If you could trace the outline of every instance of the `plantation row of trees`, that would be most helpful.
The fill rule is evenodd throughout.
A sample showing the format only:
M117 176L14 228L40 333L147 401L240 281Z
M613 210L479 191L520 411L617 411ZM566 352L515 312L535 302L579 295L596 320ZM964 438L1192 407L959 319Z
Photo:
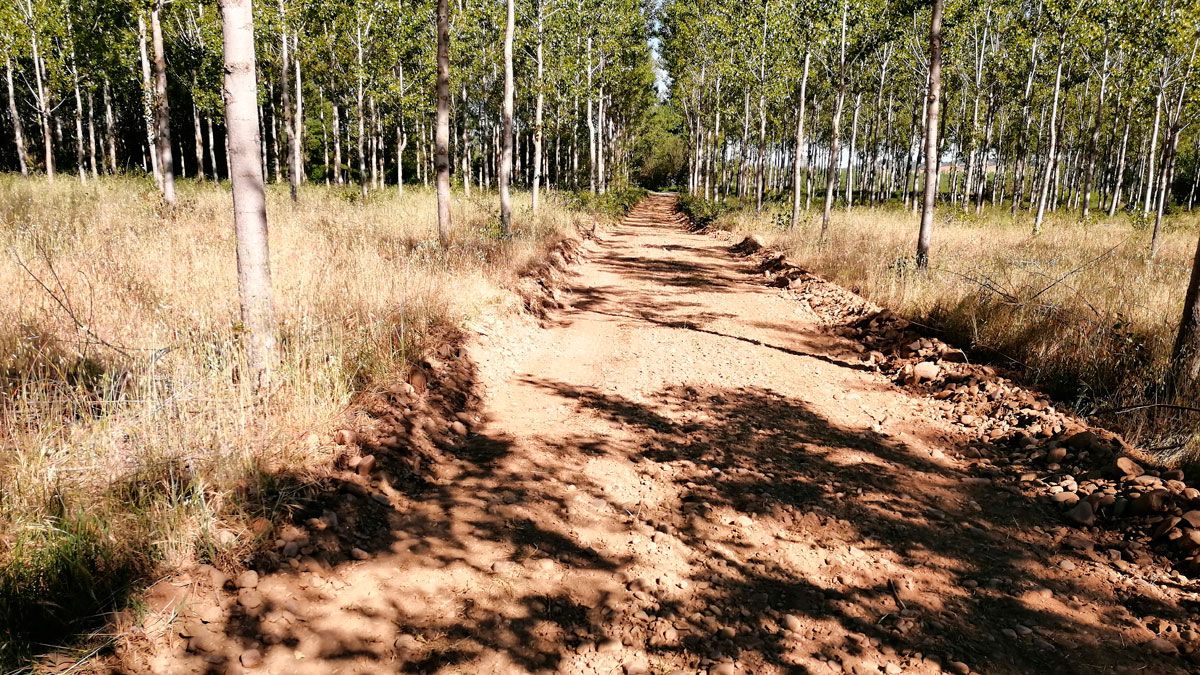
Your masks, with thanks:
M1162 216L1172 203L1191 207L1197 198L1199 135L1191 126L1197 102L1199 4L1191 0L1122 1L1118 0L949 0L944 6L942 96L937 139L941 163L940 202L976 212L989 203L1028 213L1035 229L1042 227L1047 211L1074 210L1083 218L1124 209L1155 220L1155 250ZM931 3L908 0L759 0L755 3L670 1L663 11L664 56L674 80L671 97L686 114L689 139L688 189L709 197L754 195L760 207L765 194L794 192L796 218L816 201L827 215L833 206L899 200L918 210L929 90L929 35Z
M6 99L2 166L23 172L75 173L81 181L105 173L139 170L154 175L171 202L174 176L227 178L230 168L224 99L221 16L216 0L15 0L0 7L0 49L5 57ZM262 166L268 179L299 185L305 180L359 184L364 192L390 184L433 181L436 50L434 4L431 0L265 0L253 6ZM602 191L627 173L634 129L653 100L653 76L643 8L634 0L523 0L515 3L512 57L515 85L512 162L514 180L532 186L553 185ZM503 145L504 53L500 46L508 11L505 1L458 0L449 7L451 167L461 188L497 187Z
M1048 212L1073 211L1083 220L1124 210L1153 223L1148 258L1159 251L1164 215L1171 206L1194 206L1200 179L1200 134L1193 125L1200 102L1196 80L1200 65L1200 3L1193 0L840 0L759 0L751 4L719 0L667 0L661 15L662 52L672 80L671 97L687 118L688 190L705 198L754 197L758 210L770 194L791 194L793 228L816 198L821 204L821 240L826 238L833 208L898 200L922 215L915 261L920 268L928 267L935 203L978 213L988 204L1028 214L1035 235L1041 231ZM1187 400L1200 389L1200 245L1198 249L1173 356L1169 396Z

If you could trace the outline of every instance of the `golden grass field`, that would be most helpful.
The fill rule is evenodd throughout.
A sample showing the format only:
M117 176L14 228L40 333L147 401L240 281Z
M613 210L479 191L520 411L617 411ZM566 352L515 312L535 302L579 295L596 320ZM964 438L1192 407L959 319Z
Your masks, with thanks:
M329 462L321 441L355 392L397 375L431 335L486 310L507 312L521 305L512 289L520 272L543 257L556 242L596 216L573 210L551 194L535 218L527 194L516 196L514 238L505 242L493 236L497 220L494 195L455 200L454 244L446 251L437 246L434 195L421 189L379 191L363 202L354 188L304 187L299 204L292 205L285 188L269 190L271 258L282 361L269 396L260 404L239 380L238 315L234 240L228 186L183 182L178 208L165 212L150 181L114 178L81 185L66 176L56 182L0 176L0 484L0 624L22 612L21 603L71 598L79 607L46 607L49 619L108 604L104 595L120 593L124 583L150 571L219 555L218 527L236 529L245 517L234 495L283 466L294 473Z
M1168 218L1166 239L1156 261L1147 260L1150 230L1126 215L1080 223L1077 211L1052 214L1040 236L1031 236L1032 215L997 209L979 215L940 205L937 212L930 274L916 274L912 266L920 215L895 206L835 211L828 244L818 244L819 213L810 214L801 228L786 229L787 214L740 209L719 216L713 225L741 235L754 233L811 270L933 329L953 342L1021 372L1023 378L1042 387L1094 419L1154 448L1163 459L1177 461L1196 420L1174 418L1152 425L1149 413L1105 413L1124 405L1156 400L1156 386L1161 382L1173 344L1194 253L1200 213L1179 213Z

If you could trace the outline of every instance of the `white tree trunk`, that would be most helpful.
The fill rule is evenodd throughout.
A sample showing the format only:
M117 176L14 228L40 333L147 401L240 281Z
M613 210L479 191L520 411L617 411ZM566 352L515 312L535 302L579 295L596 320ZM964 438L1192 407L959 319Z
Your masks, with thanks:
M1061 86L1063 60L1061 53L1057 64L1049 127L1049 145L1041 189L1039 194L1037 210L1033 231L1035 235L1040 233L1044 221L1051 184L1057 167L1055 159L1057 150L1057 117Z
M16 101L13 80L11 59L6 53L6 76L9 111L20 172L24 176L28 176L28 169L23 129Z
M450 70L449 61L449 15L448 0L437 0L436 21L436 59L437 63L435 157L438 222L439 240L444 248L450 244L451 219L450 202L450 170L449 147L450 136L449 121L450 96L449 91Z
M226 119L235 225L237 237L237 262L242 323L245 330L245 344L250 380L261 391L268 385L275 358L274 317L268 243L268 230L263 172L259 154L260 146L252 0L221 0L223 19Z
M929 262L933 219L938 189L939 167L939 118L941 94L942 30L943 0L935 0L932 7L929 40L930 55L929 60L928 95L925 121L924 155L925 162L923 199L916 262L919 269L927 269Z
M507 0L506 24L504 42L504 65L505 73L502 116L502 146L498 177L500 202L501 230L505 237L511 236L511 200L509 191L513 164L513 129L514 95L513 46L515 27L515 0Z
M163 199L169 205L174 205L176 201L174 179L173 154L170 127L170 111L167 96L167 77L164 45L160 19L162 0L159 0L151 12L151 28L154 57L153 62L155 81L155 114L158 166L161 174Z
M156 145L154 124L155 110L154 86L149 55L147 46L148 36L144 16L139 12L138 16L139 46L139 53L142 73L143 117L145 126L147 149L150 160L151 170L157 186L162 190L162 181L158 163L158 159L155 149Z
M539 206L539 195L542 178L544 92L543 32L544 0L537 0L537 16L536 20L537 38L536 50L537 84L534 125L533 154L532 211L536 213Z

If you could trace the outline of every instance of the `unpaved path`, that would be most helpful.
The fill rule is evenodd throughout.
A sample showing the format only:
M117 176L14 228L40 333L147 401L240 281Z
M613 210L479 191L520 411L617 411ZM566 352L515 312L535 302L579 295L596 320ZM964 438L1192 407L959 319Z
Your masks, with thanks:
M464 473L439 485L389 490L388 529L360 560L263 575L249 604L224 600L212 634L161 652L143 662L163 672L239 670L241 658L261 672L629 673L1022 672L1175 672L1182 662L1146 647L1152 635L1134 619L1163 608L1160 591L1113 582L1111 570L1058 544L1065 533L1054 512L965 474L953 433L922 411L925 404L861 365L849 342L824 332L804 303L754 277L752 265L709 236L686 232L669 196L647 198L618 228L591 242L563 302L544 328L512 326L471 346L483 419L455 453Z

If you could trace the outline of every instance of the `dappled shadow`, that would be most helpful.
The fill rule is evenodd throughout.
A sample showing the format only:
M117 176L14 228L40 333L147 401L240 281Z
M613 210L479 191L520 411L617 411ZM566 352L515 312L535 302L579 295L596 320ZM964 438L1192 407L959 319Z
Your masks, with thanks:
M1073 668L1076 663L1115 665L1112 649L1132 620L1092 575L1069 575L1053 566L1063 559L1090 566L1090 556L1047 548L1041 529L1058 519L1049 509L969 477L886 435L841 427L797 401L768 390L675 387L654 393L649 404L559 382L533 379L533 383L611 423L636 428L636 444L609 444L607 452L657 464L655 471L670 475L679 492L671 508L652 514L645 522L692 552L690 583L703 591L682 599L653 598L649 616L672 624L681 638L654 649L697 657L750 656L780 668L807 668L822 657L854 663L857 648L865 659L935 654L969 662L981 672ZM1145 597L1135 615L1186 618L1185 610ZM785 630L787 614L800 621L798 630ZM804 561L815 545L823 559ZM1129 648L1140 659L1155 659L1149 652ZM1022 631L1010 639L999 630ZM708 609L719 630L704 618Z

